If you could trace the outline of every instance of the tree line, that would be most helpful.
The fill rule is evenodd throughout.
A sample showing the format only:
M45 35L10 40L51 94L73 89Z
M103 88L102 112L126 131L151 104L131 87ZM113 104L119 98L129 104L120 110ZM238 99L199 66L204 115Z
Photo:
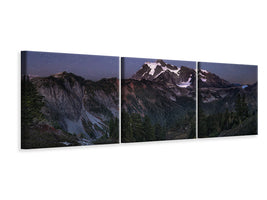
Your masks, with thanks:
M40 120L44 119L44 117L41 111L41 109L44 105L43 98L38 92L36 88L31 81L30 81L28 76L23 76L21 83L21 123L22 129L29 127L35 126Z
M198 119L199 137L214 137L219 135L222 131L231 129L240 125L248 118L253 115L255 115L255 112L253 112L249 113L249 110L245 95L238 94L236 99L235 102L235 106L233 111L228 111L230 110L226 109L225 112L212 114L213 115L206 115L204 111L200 108L199 109Z
M109 124L109 137L112 138L112 139L117 141L119 138L119 120L117 117L115 118L110 119Z
M124 109L122 112L122 142L136 142L149 141L162 140L166 139L166 128L157 123L153 125L151 122L150 118L146 115L142 118L141 115L137 113L133 113L129 114Z

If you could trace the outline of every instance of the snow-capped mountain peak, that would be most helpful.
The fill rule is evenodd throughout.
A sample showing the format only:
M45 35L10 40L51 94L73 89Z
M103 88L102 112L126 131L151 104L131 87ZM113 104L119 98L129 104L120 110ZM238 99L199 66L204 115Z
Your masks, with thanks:
M165 63L163 60L158 60L155 62L145 62L139 70L132 77L133 79L140 80L144 80L142 79L158 82L162 82L162 83L174 85L182 88L186 88L190 86L194 87L192 83L195 82L195 70L190 68L184 67L185 66L178 67L174 65Z
M156 78L161 74L166 71L169 71L174 73L178 75L179 75L178 73L180 69L180 68L177 67L173 65L167 64L162 61L158 61L156 62L145 62L145 66L146 64L150 69L150 71L148 73ZM159 70L158 71L160 72L156 72L157 66ZM145 73L144 74L145 76Z
M158 60L155 62L145 62L142 66L141 68L134 76L135 79L147 79L152 80L156 78L163 73L167 71L176 74L178 77L180 69L176 66L170 64L166 64L163 60Z
M149 73L150 75L154 75L155 70L157 66L161 66L159 63L155 62L145 62L145 66L146 64L150 69Z

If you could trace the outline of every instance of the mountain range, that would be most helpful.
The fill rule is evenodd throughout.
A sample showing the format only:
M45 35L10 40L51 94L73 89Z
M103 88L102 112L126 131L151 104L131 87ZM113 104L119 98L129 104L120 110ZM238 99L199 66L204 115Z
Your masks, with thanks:
M103 79L96 81L87 80L72 73L62 72L46 77L27 76L22 78L22 148L31 148L97 144L102 143L119 143L119 80L115 78ZM185 66L179 67L165 63L162 59L154 62L145 62L135 74L130 79L122 79L121 83L122 133L122 142L175 139L196 138L196 126L195 122L196 114L196 70ZM244 85L228 82L215 74L203 69L198 69L198 90L199 124L203 128L199 128L200 137L239 135L243 133L249 134L256 131L257 123L257 83L250 85ZM246 117L240 117L241 110L246 113ZM210 129L209 124L216 119L212 124L218 124ZM140 134L135 139L134 134ZM241 107L237 108L238 101ZM146 137L147 133L151 136Z
M218 111L226 109L233 110L235 103L235 99L238 94L246 95L248 104L254 109L256 108L257 104L256 105L257 99L256 101L257 95L257 83L249 85L243 85L229 82L221 78L215 74L207 71L208 70L199 69L198 73L199 97L199 102L206 112L209 113L220 112Z

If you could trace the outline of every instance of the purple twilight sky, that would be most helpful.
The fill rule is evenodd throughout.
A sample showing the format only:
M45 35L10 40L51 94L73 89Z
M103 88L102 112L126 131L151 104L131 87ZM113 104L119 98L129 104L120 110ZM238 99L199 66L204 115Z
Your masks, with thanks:
M204 69L208 71L217 75L223 79L228 81L232 83L247 84L252 84L256 82L257 82L257 72L258 66L256 65L233 64L219 63L200 62L198 62L198 66L200 69Z
M22 74L26 74L35 75L43 77L65 71L70 72L83 77L83 78L88 79L95 81L99 80L103 78L109 78L114 77L119 78L119 57L90 55L74 54L56 53L42 52L26 51L26 69L22 69Z

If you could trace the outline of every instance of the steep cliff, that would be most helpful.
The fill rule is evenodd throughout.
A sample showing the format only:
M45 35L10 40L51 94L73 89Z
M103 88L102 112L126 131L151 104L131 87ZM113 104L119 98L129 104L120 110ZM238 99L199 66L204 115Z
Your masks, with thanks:
M110 139L110 129L109 125L111 120L114 120L119 117L119 96L118 92L119 82L117 78L103 79L95 82L93 81L83 79L83 78L72 73L63 72L47 77L35 77L30 80L31 82L36 88L38 92L43 98L44 105L41 110L44 116L44 125L73 135L77 138L77 143L82 145L85 144L91 144L104 137Z

